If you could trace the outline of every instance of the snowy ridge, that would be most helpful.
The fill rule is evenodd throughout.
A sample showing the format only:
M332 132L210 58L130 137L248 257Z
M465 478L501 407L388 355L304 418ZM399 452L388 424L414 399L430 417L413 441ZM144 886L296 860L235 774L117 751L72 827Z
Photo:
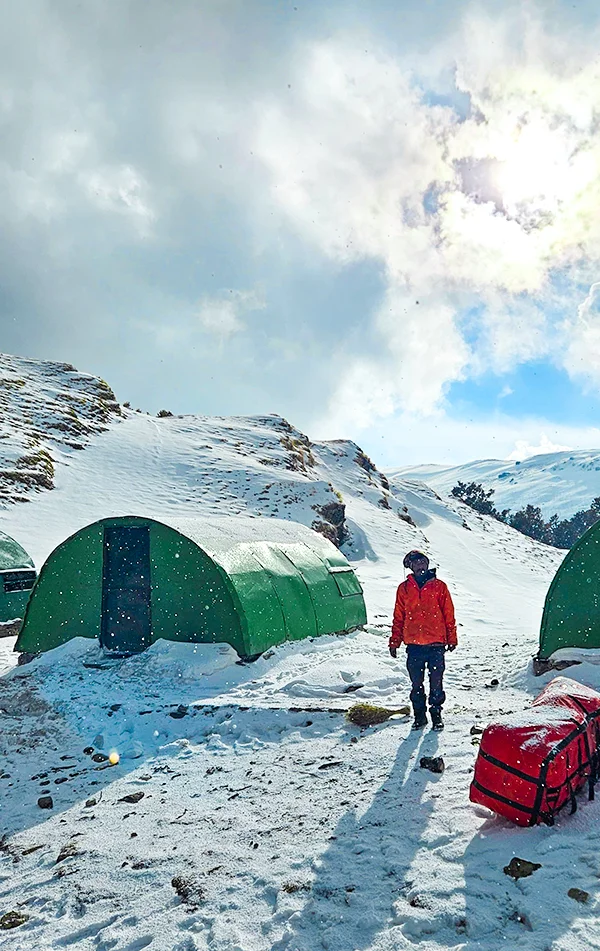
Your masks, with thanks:
M71 365L39 361L0 354L0 505L17 501L28 501L36 491L53 488L55 465L77 450L83 449L91 435L102 431L120 415L120 408L110 387L97 377L79 373Z
M588 508L594 498L600 495L600 450L579 450L537 455L523 461L482 460L459 466L448 467L429 465L391 469L387 474L391 480L416 479L422 480L443 494L448 494L458 481L480 483L487 489L495 489L494 501L498 509L509 508L514 512L529 504L539 506L547 518L556 513L564 518L579 510Z
M352 442L312 443L282 418L157 418L125 411L77 452L66 453L56 468L54 491L36 493L31 503L0 508L0 528L22 541L39 564L56 544L85 523L113 514L287 518L337 534L364 587L369 619L365 631L286 644L245 665L227 645L156 644L138 657L107 661L95 643L77 639L24 667L16 668L11 639L0 640L0 794L3 837L0 841L0 916L14 909L27 917L21 926L0 933L1 951L76 948L80 951L386 951L401 949L492 951L507 946L537 951L583 951L600 946L598 804L581 800L577 816L561 814L554 828L515 829L467 800L477 740L469 731L498 717L521 715L548 677L534 680L530 672L544 596L563 555L434 492L415 478L387 480ZM426 549L451 589L457 610L459 649L447 657L445 733L414 733L402 718L363 732L345 722L343 711L359 699L397 708L407 703L409 686L402 656L393 661L387 650L395 588L404 576L402 556L412 546ZM515 854L542 864L535 875L516 884L501 871ZM590 685L600 684L600 667L588 662L567 672ZM421 755L443 755L447 770L439 777L418 768ZM591 893L588 905L579 905L566 895L573 885ZM51 794L55 807L47 812L37 807L38 796ZM113 767L104 758L114 750L121 760Z

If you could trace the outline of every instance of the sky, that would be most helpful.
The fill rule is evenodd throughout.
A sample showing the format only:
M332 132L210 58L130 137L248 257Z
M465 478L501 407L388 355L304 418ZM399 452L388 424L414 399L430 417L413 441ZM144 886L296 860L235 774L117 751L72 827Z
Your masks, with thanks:
M113 0L100 4L78 0L4 0L0 44L0 351L68 362L108 380L120 399L145 410L216 415L280 413L313 438L354 438L381 467L515 457L556 449L600 448L600 12L594 2L465 3L460 0L290 0Z

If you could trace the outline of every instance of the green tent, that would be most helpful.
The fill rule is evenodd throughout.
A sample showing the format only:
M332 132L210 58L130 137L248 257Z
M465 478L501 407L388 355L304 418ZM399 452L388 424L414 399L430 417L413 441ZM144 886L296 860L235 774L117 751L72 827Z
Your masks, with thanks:
M546 598L541 626L539 659L544 660L560 648L600 648L600 520L586 531L570 550L559 568L551 584Z
M45 562L30 601L15 650L31 653L49 650L76 636L98 638L104 648L120 655L141 651L158 639L231 644L242 657L252 657L284 641L355 629L367 620L361 585L343 555L327 539L299 524L269 518L155 519L129 516L103 519L82 529L58 546Z
M0 623L22 618L32 589L36 578L36 574L32 560L25 550L11 537L0 531Z

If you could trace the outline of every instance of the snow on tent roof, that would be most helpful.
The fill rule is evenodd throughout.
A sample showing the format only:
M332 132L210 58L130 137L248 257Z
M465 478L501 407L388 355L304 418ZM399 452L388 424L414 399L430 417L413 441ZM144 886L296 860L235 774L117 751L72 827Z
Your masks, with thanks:
M316 547L323 540L323 551L329 553L332 545L314 531L299 523L273 518L237 516L233 517L221 516L212 517L174 518L162 514L148 517L169 526L192 540L207 552L215 553L225 553L240 544L255 542L279 543L300 542Z
M8 535L0 531L0 570L9 570L19 568L28 568L33 567L33 562L31 558L23 548L12 538Z
M298 523L259 517L182 518L125 516L102 519L83 528L57 547L46 560L32 595L15 650L34 653L49 650L76 636L98 638L103 647L117 653L133 653L144 649L158 639L231 644L243 658L254 656L284 641L353 630L367 621L361 585L343 554L324 537Z

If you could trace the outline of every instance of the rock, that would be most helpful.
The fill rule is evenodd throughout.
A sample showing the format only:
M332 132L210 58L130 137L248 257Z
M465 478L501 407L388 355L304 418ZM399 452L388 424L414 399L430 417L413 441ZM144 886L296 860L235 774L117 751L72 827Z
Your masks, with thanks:
M69 842L62 847L56 860L57 864L61 862L70 857L75 857L78 853L75 845L73 842Z
M4 914L0 919L0 929L9 930L21 926L29 920L29 916L17 911L11 911Z
M85 804L86 808L91 808L97 805L98 800L96 798L92 798L87 800Z
M472 736L479 735L483 734L484 730L485 729L477 725L473 725L470 729L470 735Z
M365 686L363 683L358 682L353 684L350 684L344 689L343 693L346 694L352 693L360 689Z
M171 711L168 715L175 719L180 719L186 716L188 712L188 707L182 704L178 706L177 711Z
M434 773L441 774L445 768L445 764L442 757L429 757L425 756L420 759L420 768L427 769Z
M541 864L531 862L517 857L513 857L508 865L503 868L504 873L516 880L524 877L528 877L541 867Z
M53 809L53 800L52 796L44 796L40 797L37 801L38 807L41 809Z
M176 893L187 906L189 911L197 910L198 905L205 899L205 893L202 887L192 878L186 878L182 876L176 876L172 879L171 884Z
M578 902L582 903L586 903L590 897L588 892L578 888L574 887L569 889L567 893L569 897Z
M145 795L143 791L138 791L138 792L127 795L119 799L118 802L123 802L131 804L135 804L139 802Z

